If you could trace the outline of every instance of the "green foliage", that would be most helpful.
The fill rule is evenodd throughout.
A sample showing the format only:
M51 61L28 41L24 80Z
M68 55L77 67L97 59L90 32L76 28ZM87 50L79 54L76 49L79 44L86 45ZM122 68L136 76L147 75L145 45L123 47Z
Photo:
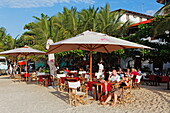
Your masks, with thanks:
M6 29L3 27L1 27L0 30L0 51L5 51L6 50L13 49L14 45L14 39L8 34L7 33Z
M143 56L143 60L149 59L151 61L155 61L159 59L160 62L166 62L170 61L170 43L170 39L165 33L166 30L169 30L170 32L169 22L170 24L170 17L169 15L163 16L157 15L159 16L155 16L152 23L148 24L142 24L138 26L138 29L135 34L131 35L127 37L124 38L127 40L133 41L135 42L150 46L151 47L155 49L151 50L142 50L139 54ZM167 44L163 44L154 43L150 43L147 41L142 41L139 39L144 38L148 38L146 37L151 37L156 39L157 37L162 39L166 39ZM131 52L130 54L132 54Z
M51 38L54 42L63 40L77 35L85 31L85 30L89 30L91 29L94 31L105 33L116 36L116 35L120 35L122 33L120 31L123 31L128 25L128 21L126 24L122 24L119 20L121 16L122 16L124 12L110 12L110 5L108 4L107 3L105 7L98 8L90 7L88 9L84 9L79 12L78 13L77 8L73 7L69 9L65 7L64 6L62 14L61 12L57 13L57 15L51 17L47 16L49 15L41 14L41 18L33 16L36 20L35 22L32 22L25 25L24 29L25 29L29 30L27 31L17 40L17 44L20 46L29 45L42 45L40 46L44 48L45 51L45 47L47 39ZM83 56L85 55L83 51L77 50L73 50L75 51L71 51L60 53L57 54L60 55L64 56L70 54L75 54L79 56ZM118 28L122 29L118 32Z

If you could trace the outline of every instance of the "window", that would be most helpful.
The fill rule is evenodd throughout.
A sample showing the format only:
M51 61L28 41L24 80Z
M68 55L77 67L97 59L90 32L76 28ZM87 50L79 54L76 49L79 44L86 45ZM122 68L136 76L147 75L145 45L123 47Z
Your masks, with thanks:
M142 22L142 17L140 17L140 22Z
M129 14L126 14L126 20L129 20Z

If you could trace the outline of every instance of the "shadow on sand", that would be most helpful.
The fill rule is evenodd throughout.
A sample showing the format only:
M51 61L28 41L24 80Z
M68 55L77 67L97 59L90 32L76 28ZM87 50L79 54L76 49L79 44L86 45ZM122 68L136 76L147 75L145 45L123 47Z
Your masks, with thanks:
M66 92L54 91L56 92L51 92L53 95L59 98L68 104L68 93Z

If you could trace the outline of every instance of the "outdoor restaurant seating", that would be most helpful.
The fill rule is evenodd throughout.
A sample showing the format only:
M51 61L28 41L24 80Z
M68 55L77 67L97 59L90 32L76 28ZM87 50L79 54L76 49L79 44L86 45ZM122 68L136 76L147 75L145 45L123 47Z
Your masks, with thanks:
M149 81L150 85L154 85L155 83L155 75L149 75Z
M95 73L95 75L97 78L98 79L102 78L103 73Z
M137 86L140 90L140 83L142 76L140 75L136 75L136 78L134 82L133 83L134 90Z
M122 89L122 96L120 96L118 100L120 100L118 101L124 105L126 103L130 103L131 105L132 101L132 86L131 85L129 86L123 86Z
M68 82L69 94L68 92L69 100L69 104L72 106L76 106L80 103L83 104L87 104L88 102L88 89L85 85L81 85L80 81L75 81L77 82Z
M38 77L38 84L43 85L46 87L49 87L47 86L51 85L52 79L52 75L46 74L48 75L40 75L36 76Z
M170 88L170 84L169 86L170 82L170 77L168 76L161 76L160 79L161 77L161 82L166 83L167 83L167 90L169 90Z
M65 88L65 84L61 82L61 77L66 77L66 74L57 74L56 79L57 79L58 91L63 91Z
M20 83L22 79L21 74L14 74L14 81L15 83L17 79Z
M96 81L91 81L87 83L89 92L91 93L94 98L94 100L102 100L102 96L105 94L107 94L110 90L111 92L112 86L114 83L110 83L106 84Z
M77 77L60 77L58 80L58 87L59 85L58 90L61 91L65 91L63 90L67 89L68 80L69 81L76 81L81 80Z
M38 85L38 80L37 73L33 72L32 74L31 72L30 81L36 81Z

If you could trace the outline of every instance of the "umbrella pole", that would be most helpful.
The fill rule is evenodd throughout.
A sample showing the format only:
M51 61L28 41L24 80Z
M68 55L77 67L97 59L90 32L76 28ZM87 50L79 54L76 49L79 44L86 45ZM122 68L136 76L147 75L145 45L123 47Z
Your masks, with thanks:
M92 81L92 51L90 51L90 81Z
M28 77L28 68L27 70L28 66L27 62L28 64L27 56L25 57L26 61L26 83L28 79L27 75Z

